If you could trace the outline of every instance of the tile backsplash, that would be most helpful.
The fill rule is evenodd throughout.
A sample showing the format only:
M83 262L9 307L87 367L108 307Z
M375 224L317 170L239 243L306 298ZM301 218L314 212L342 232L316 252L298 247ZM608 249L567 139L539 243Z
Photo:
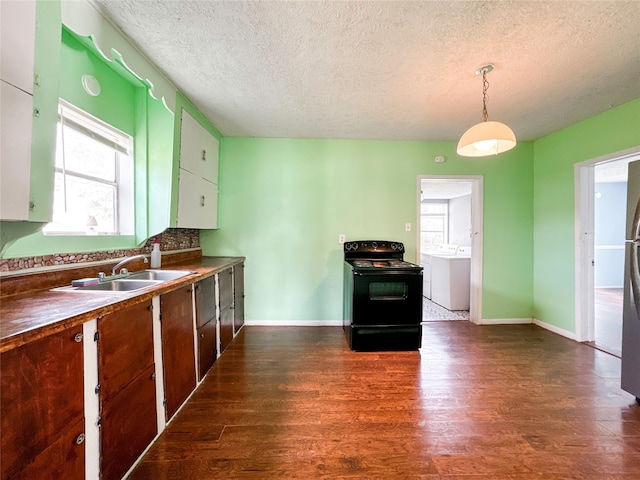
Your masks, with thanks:
M0 272L19 271L35 268L59 266L86 263L125 257L140 254L150 255L153 245L154 239L158 238L160 245L160 249L163 253L188 249L200 248L199 235L199 229L167 229L162 233L149 239L143 247L123 250L112 250L93 252L55 254L7 259L0 259Z

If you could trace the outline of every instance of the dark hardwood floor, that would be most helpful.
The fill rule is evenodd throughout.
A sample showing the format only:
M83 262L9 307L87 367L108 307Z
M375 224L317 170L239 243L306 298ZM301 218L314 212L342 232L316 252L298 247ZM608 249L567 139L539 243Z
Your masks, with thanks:
M420 352L358 353L349 350L340 327L246 327L212 368L204 382L132 473L130 479L212 479L216 478L287 479L345 478L350 479L599 479L640 479L640 408L633 397L619 389L620 359L531 325L477 326L466 321L429 323L424 326L424 346Z

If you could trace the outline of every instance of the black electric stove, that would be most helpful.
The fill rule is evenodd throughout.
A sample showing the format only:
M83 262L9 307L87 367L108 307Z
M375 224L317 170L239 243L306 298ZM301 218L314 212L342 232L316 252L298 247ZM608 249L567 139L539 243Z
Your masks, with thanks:
M360 351L415 350L421 347L422 327L422 266L402 260L405 252L403 243L386 241L363 240L344 243L344 287L343 326L351 349Z

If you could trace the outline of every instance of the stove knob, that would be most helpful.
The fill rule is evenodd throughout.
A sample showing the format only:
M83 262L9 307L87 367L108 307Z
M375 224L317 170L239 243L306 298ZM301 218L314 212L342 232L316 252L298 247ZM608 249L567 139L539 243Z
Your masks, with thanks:
M373 242L372 245L373 248L376 249L378 248L378 246L377 242Z

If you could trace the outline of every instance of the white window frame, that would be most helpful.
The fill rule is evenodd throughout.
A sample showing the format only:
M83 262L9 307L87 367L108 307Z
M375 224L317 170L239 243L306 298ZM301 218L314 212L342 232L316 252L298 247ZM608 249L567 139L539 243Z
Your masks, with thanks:
M424 214L420 212L421 219L420 226L420 235L422 236L423 233L439 233L439 231L431 230L423 230L422 225L426 224L425 219L430 218L443 218L443 244L448 244L449 228L449 223L448 219L449 211L449 200L440 200L434 199L432 200L425 200L421 202L421 205L426 204L440 204L445 205L445 213L428 213Z
M134 214L134 166L133 137L69 103L60 98L58 112L58 123L61 127L63 136L65 128L71 128L113 149L116 156L115 167L115 182L83 173L65 170L64 151L62 168L56 165L55 172L62 174L66 182L66 177L73 177L109 186L114 187L114 232L102 232L98 234L114 236L134 234L135 223ZM67 231L43 230L44 235L73 236L78 236L94 234L88 230L78 231ZM120 154L127 155L127 159L122 158ZM69 200L65 194L65 202ZM130 163L124 166L125 161Z

